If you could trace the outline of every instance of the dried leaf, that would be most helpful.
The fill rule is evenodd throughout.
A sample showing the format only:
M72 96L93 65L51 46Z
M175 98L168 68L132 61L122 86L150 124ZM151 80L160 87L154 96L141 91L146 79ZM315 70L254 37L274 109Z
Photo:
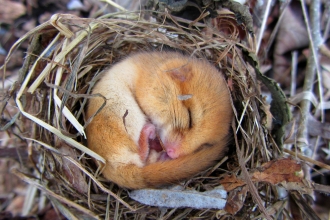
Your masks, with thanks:
M284 181L289 182L301 182L301 177L297 176L296 174L301 171L301 165L296 162L296 161L289 158L285 158L287 159L284 159L273 161L268 162L262 165L261 171L255 171L252 175L252 181L261 182L267 182L273 184L277 184Z
M25 195L19 195L17 196L11 200L10 205L9 203L5 210L6 211L14 215L20 215L22 210L25 198Z
M244 203L248 189L247 186L245 186L241 188L243 189L236 189L230 192L228 196L227 202L224 210L231 214L234 215L241 209L244 204Z
M79 168L70 162L67 158L63 158L63 170L65 175L67 179L77 191L83 194L84 193L88 194L88 187L87 183L83 174ZM74 150L73 148L69 146L64 143L61 143L61 148L59 149L63 154L72 158L78 158L79 156Z
M316 98L314 93L308 91L304 91L304 92L297 93L297 94L289 98L289 102L293 104L297 104L301 102L303 100L309 100L314 106L318 106L319 103L318 102L317 98Z
M275 54L279 54L282 55L292 50L302 48L308 46L309 41L306 27L304 21L301 7L299 3L293 3L284 11L283 18L280 25L277 37L275 49Z
M301 175L298 175L302 169L300 164L296 161L290 158L282 158L284 159L270 161L264 164L256 171L249 173L253 182L266 182L275 185L279 184L283 186L286 190L293 190L297 191L301 193L305 193L309 194L313 192L313 187L307 182L303 180ZM242 207L244 203L246 195L248 189L245 181L241 178L234 175L228 175L219 181L227 192L229 192L228 199L225 207L225 211L233 215L235 215Z
M303 183L302 178L299 174L301 170L301 165L294 160L289 158L282 158L284 159L270 161L264 164L256 171L249 173L253 182L266 182L271 184L276 185L281 183L286 189L296 189L289 184L291 182L295 184L294 186L297 186L296 190L300 189L305 192L309 191L304 188L312 188L307 186ZM228 175L219 181L227 192L231 191L239 187L246 185L246 183L243 178L232 175ZM298 185L295 183L299 183Z
M300 208L296 211L299 211L304 217L300 218L302 219L306 219L321 220L316 213L308 203L307 199L302 196L302 195L297 192L291 192L290 195L290 197L298 207L296 208Z
M224 187L224 189L228 192L238 187L246 185L245 181L241 180L243 179L239 179L234 175L227 175L229 176L225 176L224 178L220 180L220 184Z
M307 117L308 123L308 133L313 136L320 136L326 139L330 139L330 123L325 122L323 123L314 118L312 115L308 115L308 119Z
M10 24L14 22L13 21L22 15L24 15L26 12L26 8L22 3L18 2L11 1L7 0L3 0L1 1L0 2L0 23L6 23Z
M282 212L282 210L285 206L287 202L285 201L279 201L277 202L271 206L267 208L268 213L271 215L276 215L281 212ZM261 215L254 217L253 220L261 219L264 217Z
M292 190L297 191L303 194L313 194L313 188L309 186L308 186L302 182L282 182L281 184L286 190L290 190L290 191Z
M272 106L265 101L264 102L265 104L261 106L261 110L263 110L265 114L265 117L263 119L263 123L269 131L270 130L272 129L272 127L273 116L270 110L271 107Z
M273 65L274 69L274 79L282 85L286 86L290 85L290 78L288 74L291 72L286 71L290 66L290 60L284 55L288 52L308 46L309 41L306 27L304 21L301 8L299 2L292 2L288 8L284 12L283 17L281 21L276 39L274 55L274 61Z

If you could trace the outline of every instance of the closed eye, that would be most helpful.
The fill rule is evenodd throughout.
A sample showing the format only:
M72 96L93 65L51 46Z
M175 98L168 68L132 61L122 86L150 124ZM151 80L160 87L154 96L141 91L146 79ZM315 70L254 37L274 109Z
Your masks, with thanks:
M192 119L192 115L190 110L188 107L189 124L189 129L191 129L193 124Z
M201 145L205 150L205 148L209 148L215 145L211 143L205 143Z

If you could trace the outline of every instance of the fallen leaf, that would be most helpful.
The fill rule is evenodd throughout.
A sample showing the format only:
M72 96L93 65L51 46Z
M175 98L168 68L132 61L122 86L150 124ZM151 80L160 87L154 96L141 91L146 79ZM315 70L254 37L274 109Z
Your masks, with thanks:
M17 196L13 199L11 200L10 204L6 207L5 211L9 212L10 213L15 216L20 215L22 210L25 198L26 198L25 195L20 195L18 196Z
M236 175L228 175L226 176L220 180L220 184L224 187L224 189L228 192L238 187L246 185L245 181L236 177Z
M275 185L279 183L284 181L289 182L301 182L301 178L295 174L301 171L301 165L296 162L296 161L289 158L284 158L286 159L277 160L268 162L262 165L260 171L257 171L253 172L252 177L252 181L257 182L267 182Z
M226 205L224 209L227 212L233 215L234 215L243 207L246 196L248 189L248 188L249 187L245 186L240 189L237 188L237 189L230 191L228 197Z
M296 190L300 192L307 193L311 192L313 189L313 187L303 181L302 177L298 175L302 169L300 164L296 161L290 158L282 158L284 159L275 160L265 163L260 167L256 170L249 173L249 175L253 182L266 182L275 185L281 184L286 190ZM246 183L242 177L232 174L224 177L219 181L224 188L229 193L226 205L224 209L227 212L234 215L241 209L245 201L246 195L248 188Z
M84 175L81 170L67 159L68 158L63 157L63 164L62 169L63 167L63 172L67 179L77 191L83 194L88 192L88 186L86 181ZM60 149L59 147L59 151L63 153L63 155L68 156L72 158L78 158L79 156L74 150L74 149L67 145L63 143L62 143Z
M23 15L26 13L26 9L24 5L22 3L18 2L11 1L7 0L1 0L0 3L0 23L3 23L12 24L14 20Z
M308 133L313 136L320 136L326 139L330 139L330 123L326 122L323 123L316 119L315 118L315 117L310 114L309 114L307 119L308 121Z
M282 201L279 201L275 203L269 207L267 209L268 214L272 215L276 215L276 213L279 213L285 206L287 202L286 200ZM257 216L252 219L252 220L263 219L263 215L261 214Z
M287 190L293 191L291 190L298 191L300 193L305 194L309 194L309 195L313 194L313 187L309 186L306 184L302 182L281 182L280 184Z
M265 163L260 167L256 170L249 173L250 176L253 182L266 182L274 185L292 182L299 183L303 184L299 187L305 186L300 175L301 170L301 165L294 160L290 158L282 158L284 159L275 160ZM220 180L221 184L227 192L229 192L239 187L246 185L246 183L242 177L234 175L227 175ZM286 184L287 187L291 184Z
M279 31L277 36L277 40L275 48L275 53L282 55L290 51L308 46L309 41L306 26L304 20L300 2L292 2L284 12L283 17L280 24Z
M271 105L266 102L266 100L264 100L264 104L262 105L261 106L261 110L263 110L265 114L265 116L262 120L262 122L266 127L269 131L270 129L271 131L272 127L273 116L270 110L271 106Z
M275 81L279 82L283 86L289 86L291 82L290 71L286 71L290 68L291 62L291 58L285 55L291 51L303 48L308 46L309 42L307 30L304 21L301 7L299 1L293 1L286 9L283 13L283 17L280 24L274 48L274 56L273 69L274 73L273 77Z

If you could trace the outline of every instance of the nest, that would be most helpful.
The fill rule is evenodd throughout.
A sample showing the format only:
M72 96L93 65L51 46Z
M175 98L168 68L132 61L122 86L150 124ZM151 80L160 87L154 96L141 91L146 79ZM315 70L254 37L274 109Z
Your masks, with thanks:
M253 36L239 26L232 12L221 12L214 18L203 16L199 17L207 22L179 20L169 14L156 12L150 14L140 12L124 12L106 15L96 19L85 19L67 15L54 15L50 21L29 32L14 45L13 50L28 38L30 46L25 62L20 72L20 79L8 92L9 98L14 100L19 110L17 114L9 120L7 128L11 126L11 131L19 136L29 149L30 164L12 171L18 176L43 193L37 194L35 190L31 195L30 210L34 207L33 199L46 204L50 201L55 208L68 218L116 218L120 215L126 219L138 219L142 218L155 219L176 219L185 217L220 218L248 215L250 219L262 216L267 208L276 206L282 215L288 215L283 209L285 201L279 197L274 183L259 181L252 183L250 172L270 161L280 159L282 154L281 147L285 121L282 117L276 129L270 126L271 116L269 106L261 95L260 82L270 85L272 81L262 77L257 68L257 63L253 60L254 40ZM197 57L204 57L225 73L231 92L235 117L232 126L233 139L228 155L216 165L182 184L185 188L205 191L230 181L235 177L243 179L245 183L238 186L231 193L241 196L239 208L227 207L226 211L211 210L196 210L191 208L173 209L162 209L141 204L129 198L127 191L106 180L99 174L103 158L88 149L84 135L84 129L88 124L90 119L85 117L85 110L88 100L93 97L90 93L101 72L134 51L165 50L174 50ZM280 111L287 107L285 100L279 99L281 103ZM270 90L281 90L273 85ZM99 160L99 165L95 164L93 159ZM229 195L228 202L235 197ZM284 95L278 91L277 96Z

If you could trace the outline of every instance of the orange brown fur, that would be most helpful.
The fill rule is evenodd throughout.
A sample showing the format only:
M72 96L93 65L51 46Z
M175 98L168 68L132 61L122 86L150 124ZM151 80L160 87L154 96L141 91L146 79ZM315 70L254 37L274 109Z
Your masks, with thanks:
M105 158L107 162L103 174L106 178L124 187L134 189L150 187L158 187L162 185L174 183L189 178L211 166L225 154L232 113L230 96L223 76L217 69L206 61L195 58L189 58L178 53L166 52L151 52L136 54L115 65L109 70L104 75L94 88L93 93L100 93L107 98L107 104L94 118L87 128L88 147ZM156 132L165 148L166 152L158 152L146 149L146 137L143 132L147 124L153 124ZM87 111L87 117L91 117L100 107L104 100L100 98L93 98L89 103ZM168 159L156 159L165 154ZM125 123L122 122L126 111Z

